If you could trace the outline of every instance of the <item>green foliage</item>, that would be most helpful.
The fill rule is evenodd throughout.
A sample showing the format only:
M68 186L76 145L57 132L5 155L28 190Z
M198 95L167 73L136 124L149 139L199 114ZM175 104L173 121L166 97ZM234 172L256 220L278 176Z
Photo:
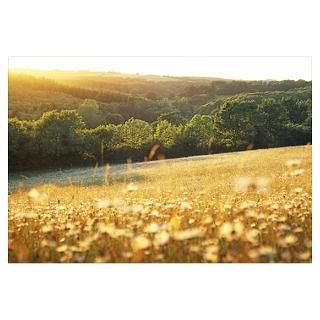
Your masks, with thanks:
M121 126L121 130L123 142L124 145L132 149L137 149L145 147L149 145L152 141L152 127L146 122L142 120L132 118L127 121Z
M89 99L85 99L79 106L77 112L81 115L85 122L87 127L90 128L94 128L101 124L101 118L99 112L99 106L96 100Z
M282 98L280 102L281 105L286 107L288 114L290 122L296 124L302 124L307 117L307 114L309 105L307 104L305 100L304 103L300 103L302 102L293 97L285 97L287 98ZM311 100L306 100L311 102Z
M256 103L252 100L245 100L238 99L226 101L220 110L215 114L215 125L217 129L219 144L225 145L228 149L241 150L246 148L250 145L255 143L256 138L258 131L264 124L264 119L263 114L259 113Z
M262 144L269 147L275 147L285 145L285 137L287 133L286 126L289 122L289 117L287 108L279 102L273 99L264 99L259 106L259 110L265 115L264 132L265 130L264 140Z
M8 139L9 144L8 148L9 154L9 168L20 167L24 165L29 161L32 161L32 157L38 150L35 138L35 125L33 121L22 121L15 118L10 118L8 125Z
M212 116L204 115L196 115L184 126L183 133L183 138L186 144L192 151L192 148L199 149L203 151L207 151L210 141L213 137L215 133L215 128L214 121Z
M139 76L124 77L114 73L62 72L51 72L50 78L40 78L41 72L34 72L33 76L9 74L9 160L10 170L54 166L69 166L91 164L112 161L124 161L129 158L142 161L154 143L160 143L160 151L168 157L177 157L216 152L243 150L252 145L256 148L262 148L312 143L312 100L311 82L303 81L232 81L214 80L210 78Z
M177 125L181 124L185 122L185 119L184 119L179 111L171 111L173 112L169 112L161 114L158 118L159 121L165 120L171 123L172 124Z
M285 80L283 81L212 81L210 85L189 86L183 91L182 95L189 97L206 94L211 96L222 95L233 95L241 93L250 92L282 91L287 91L293 89L306 87L310 86L311 82L306 81L302 80L295 81L291 80Z
M125 120L123 116L121 114L117 113L111 113L107 112L104 117L107 124L120 124L124 122Z
M159 143L163 147L168 149L172 148L175 144L177 137L179 128L166 120L160 120L158 121L157 121L154 133L154 140Z
M39 145L40 153L44 156L50 156L57 157L66 155L77 152L81 150L81 146L78 131L84 128L84 123L81 117L74 111L65 110L60 112L54 111L44 113L40 120L36 123L35 130L35 138Z
M295 145L303 145L308 143L312 143L312 134L311 127L305 126L305 125L289 123L286 127L287 131L285 144L288 145L294 146Z

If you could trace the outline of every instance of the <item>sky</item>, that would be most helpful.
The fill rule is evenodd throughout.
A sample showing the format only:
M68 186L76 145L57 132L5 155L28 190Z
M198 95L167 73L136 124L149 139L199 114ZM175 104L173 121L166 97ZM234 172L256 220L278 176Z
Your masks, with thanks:
M268 80L266 79L281 80L290 79L295 80L302 79L307 80L311 80L311 57L9 57L9 69L28 69L51 70L79 70L102 71L113 71L134 74L145 74L179 76L198 76L219 77L228 79L255 80Z

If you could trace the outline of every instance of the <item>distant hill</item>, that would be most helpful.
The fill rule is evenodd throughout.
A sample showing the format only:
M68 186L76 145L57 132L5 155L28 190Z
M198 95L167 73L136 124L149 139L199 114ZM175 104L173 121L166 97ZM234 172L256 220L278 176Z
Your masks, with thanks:
M304 100L311 98L311 81L300 80L296 81L291 80L279 81L270 80L266 81L244 81L218 78L214 77L183 77L160 75L127 74L112 71L108 72L49 70L51 71L35 70L14 70L9 71L9 117L15 117L26 120L39 119L44 112L53 110L76 109L88 99L95 100L98 105L99 111L97 123L102 124L124 121L132 117L152 122L164 114L166 119L171 117L180 121L189 119L196 114L206 114L211 115L217 112L225 99L239 95L261 102L262 98L272 98L279 99L289 96Z
M101 90L114 90L122 92L142 95L153 94L158 96L156 97L171 97L179 94L187 87L191 85L206 85L214 81L231 81L226 79L211 77L184 77L153 75L130 74L115 72L103 72L87 71L83 70L79 71L52 70L48 71L40 70L18 69L10 71L11 74L20 75L26 75L53 80L66 85Z

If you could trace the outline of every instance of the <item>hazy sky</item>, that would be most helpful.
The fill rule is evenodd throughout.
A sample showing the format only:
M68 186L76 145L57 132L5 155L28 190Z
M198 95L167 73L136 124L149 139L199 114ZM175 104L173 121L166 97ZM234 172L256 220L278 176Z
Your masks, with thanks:
M180 76L207 76L227 78L232 79L255 80L276 79L274 80L293 79L295 80L300 79L311 80L311 57L11 57L9 60L9 68L25 68L47 70L53 69L66 70L116 71L118 72L148 74Z

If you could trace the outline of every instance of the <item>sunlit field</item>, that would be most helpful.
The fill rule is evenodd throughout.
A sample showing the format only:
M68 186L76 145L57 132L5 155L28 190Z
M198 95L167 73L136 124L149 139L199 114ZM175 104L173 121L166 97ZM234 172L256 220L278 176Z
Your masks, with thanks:
M95 184L77 184L67 183L63 186L48 184L19 189L9 195L9 262L206 262L211 263L228 262L312 262L312 213L311 146L302 146L195 157L178 160L164 160L147 162L139 167L134 167L129 163L124 171L112 176L110 167L106 166L104 182Z

